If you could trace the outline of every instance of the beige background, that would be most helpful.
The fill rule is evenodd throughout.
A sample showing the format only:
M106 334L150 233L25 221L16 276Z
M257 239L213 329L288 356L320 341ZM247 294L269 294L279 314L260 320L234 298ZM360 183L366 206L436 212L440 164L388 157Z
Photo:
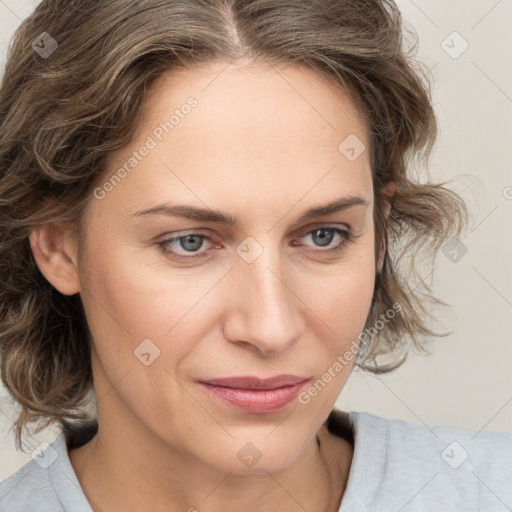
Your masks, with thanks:
M512 215L512 76L510 54L512 46L512 0L460 0L449 2L441 0L399 0L398 4L406 20L419 34L419 57L432 71L434 79L433 97L441 127L438 143L432 159L431 173L440 180L468 174L478 178L460 183L457 188L469 201L475 219L462 241L468 252L454 264L442 252L436 260L432 283L439 296L453 305L452 315L442 319L454 331L449 337L431 343L432 356L424 357L411 354L406 364L392 374L378 377L358 372L352 374L337 403L342 409L364 411L426 425L447 424L470 428L512 431L512 340L510 324L512 320L512 240L510 222ZM4 389L0 387L0 480L4 479L30 459L30 454L17 453L14 448L14 439L9 430L16 412L9 403ZM38 2L34 0L0 0L0 63L3 68L7 46L11 36L23 18L28 15ZM54 440L55 431L50 430L36 437L38 442ZM465 45L469 45L465 52L458 55Z

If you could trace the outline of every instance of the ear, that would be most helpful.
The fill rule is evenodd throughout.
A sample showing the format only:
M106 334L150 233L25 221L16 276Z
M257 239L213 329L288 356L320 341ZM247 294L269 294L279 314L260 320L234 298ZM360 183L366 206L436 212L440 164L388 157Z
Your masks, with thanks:
M394 195L396 191L396 184L393 182L389 182L382 188L382 192L386 198L385 208L386 214L386 218L388 218L390 213L391 207L391 202L390 200Z
M39 269L46 279L60 292L65 295L72 295L80 292L80 286L76 261L76 246L70 235L70 231L65 224L52 223L33 228L29 236L30 246Z
M396 184L393 182L388 182L381 190L386 199L384 207L385 207L385 216L388 220L391 210L391 202L390 200L394 195L396 191ZM386 245L386 241L384 238L382 245L379 255L377 266L377 273L381 273L384 261L384 257L387 249Z

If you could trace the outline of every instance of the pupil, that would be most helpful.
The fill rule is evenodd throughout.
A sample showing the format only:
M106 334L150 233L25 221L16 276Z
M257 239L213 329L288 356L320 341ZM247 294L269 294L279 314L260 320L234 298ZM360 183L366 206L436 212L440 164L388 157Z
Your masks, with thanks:
M330 236L320 235L320 243L319 245L323 246L328 245L332 240L333 234L330 230L326 229L319 229L314 233L314 237L320 233L324 233L323 234L327 233L331 235Z
M196 235L187 235L182 239L181 244L184 249L189 250L196 250L200 248L202 242L201 237L200 237ZM192 247L188 246L187 248L186 244L190 242L192 243ZM194 238L196 242L194 243Z

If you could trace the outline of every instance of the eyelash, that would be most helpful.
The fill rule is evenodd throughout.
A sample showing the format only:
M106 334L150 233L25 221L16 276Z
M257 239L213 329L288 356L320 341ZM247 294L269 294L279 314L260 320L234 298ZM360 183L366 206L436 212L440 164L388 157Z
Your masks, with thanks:
M169 238L157 243L157 244L166 257L168 257L176 261L192 261L200 258L204 258L207 254L203 253L195 254L192 252L193 256L183 256L168 249L168 245L173 242L186 238L188 236L198 236L207 241L212 241L212 237L201 233L190 232L176 237ZM340 235L343 240L339 245L326 250L321 250L305 251L308 252L325 253L334 254L344 249L353 241L354 235L350 230L341 228L334 226L321 226L311 229L299 238L302 238L318 230L322 230L334 232Z

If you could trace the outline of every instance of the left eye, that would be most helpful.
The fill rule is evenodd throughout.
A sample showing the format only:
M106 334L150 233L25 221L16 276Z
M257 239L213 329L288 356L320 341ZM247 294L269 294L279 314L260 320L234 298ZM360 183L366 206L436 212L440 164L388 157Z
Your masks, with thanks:
M320 247L328 246L335 236L336 234L344 238L348 238L348 231L338 228L333 227L329 228L317 228L309 232L302 238L306 238L310 236L314 239L320 241Z
M198 252L205 240L211 242L212 238L207 235L199 233L189 233L187 234L170 238L162 241L157 244L166 256L176 260L190 260L207 256L204 252ZM339 250L350 241L351 235L349 230L336 227L320 227L309 231L300 237L301 241L311 236L314 241L319 242L317 247L328 247L337 234L342 240L336 245L326 250L314 251L312 252L326 252ZM186 253L198 253L185 256L181 253L169 249L170 245L176 247ZM178 248L175 244L179 244Z

